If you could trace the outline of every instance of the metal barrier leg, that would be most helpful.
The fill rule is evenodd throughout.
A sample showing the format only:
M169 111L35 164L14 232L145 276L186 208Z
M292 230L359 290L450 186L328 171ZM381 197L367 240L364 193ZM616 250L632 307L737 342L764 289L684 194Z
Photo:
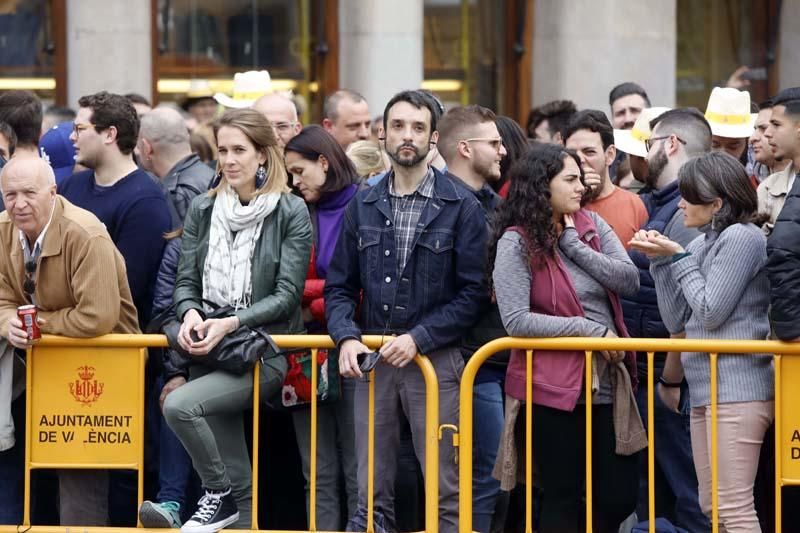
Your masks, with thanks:
M374 533L374 433L375 385L374 373L378 371L376 367L371 374L367 374L365 378L369 381L368 392L368 477L367 500L367 524L366 533Z
M586 532L591 533L593 518L592 512L593 500L592 496L593 492L592 480L593 476L592 459L592 382L593 362L592 351L586 350L585 355L586 359L585 364L585 406L586 410L585 425L585 437L586 487L585 491L586 505Z
M309 530L313 532L317 530L316 521L316 497L317 465L317 424L318 408L317 403L318 377L317 357L318 353L318 349L311 349L311 355L312 359L311 366L311 405L310 452L309 461L310 465L309 470Z
M718 533L719 529L718 488L718 445L717 410L718 406L717 387L717 353L710 353L711 392L711 464L712 480L711 484L712 498L712 533Z
M137 473L137 510L141 508L142 503L144 499L144 446L142 446L140 452ZM142 422L139 426L138 437L140 442L144 442L145 436L145 408L146 400L144 387L140 387L139 392L139 409L138 411L139 417ZM147 351L143 347L140 351L140 375L144 378L146 369ZM142 527L142 525L137 512L137 527Z
M533 520L532 505L533 481L533 466L532 413L533 407L532 364L533 354L532 350L526 350L526 403L525 407L526 425L526 491L525 512L526 516L525 529L526 533L532 533L534 524Z
M25 413L26 421L25 441L24 490L23 515L23 525L30 526L31 522L30 517L31 483L31 436L33 431L32 416L32 366L35 364L32 356L32 348L28 348L26 355L26 387L25 391L26 399Z
M260 386L261 362L257 361L254 368L253 381L253 425L252 468L251 497L252 501L251 520L251 528L255 530L258 529L258 493L259 485L258 481L259 463L259 453L260 445L259 441L260 409Z
M774 418L775 422L775 479L774 483L775 497L775 533L782 533L782 488L783 484L782 480L783 476L782 467L782 440L783 436L782 421L782 356L775 353L774 361L775 398L774 403L775 414Z
M655 454L654 431L654 378L653 374L654 368L654 352L647 352L647 373L648 377L647 406L648 418L647 422L648 436L648 523L649 533L656 533L655 524Z

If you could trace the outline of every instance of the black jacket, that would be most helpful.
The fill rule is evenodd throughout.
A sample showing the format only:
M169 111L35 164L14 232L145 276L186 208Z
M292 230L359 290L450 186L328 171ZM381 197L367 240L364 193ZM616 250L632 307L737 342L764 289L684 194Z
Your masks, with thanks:
M775 335L782 340L790 340L800 337L800 180L796 179L786 198L785 203L775 222L774 228L767 241L768 262L766 267L770 283L770 320Z
M506 331L496 302L487 302L486 309L472 328L467 331L462 341L460 349L463 357L466 361L482 346L496 339L508 336ZM480 203L483 209L488 231L491 234L494 217L497 208L501 201L501 197L490 188L486 183L478 192L449 171L445 174L466 192L473 194ZM506 350L498 353L486 360L485 365L506 369L510 356L510 351ZM493 265L486 264L487 277L492 275Z

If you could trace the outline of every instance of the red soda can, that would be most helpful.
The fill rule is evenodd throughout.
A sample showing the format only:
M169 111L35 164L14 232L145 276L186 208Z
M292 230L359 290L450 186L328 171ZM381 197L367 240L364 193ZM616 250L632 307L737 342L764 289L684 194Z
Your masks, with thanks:
M23 324L23 328L27 331L27 336L29 340L37 340L41 338L41 332L37 322L37 307L34 305L24 305L18 307L17 312L19 317Z

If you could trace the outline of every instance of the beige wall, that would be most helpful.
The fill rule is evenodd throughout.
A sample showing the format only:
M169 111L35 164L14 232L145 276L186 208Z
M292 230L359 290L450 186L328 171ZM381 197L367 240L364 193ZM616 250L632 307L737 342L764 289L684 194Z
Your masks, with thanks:
M533 73L532 104L536 106L555 99L569 98L575 101L579 108L595 108L608 112L608 93L616 84L626 81L635 81L644 87L654 105L673 106L675 101L676 37L675 0L535 0L533 43Z
M150 1L141 0L67 0L67 27L68 105L77 107L77 101L81 96L103 90L119 93L137 92L150 99L151 81Z
M423 76L423 56L422 52L423 34L423 0L398 1L382 0L339 0L340 74L340 87L354 90L364 95L368 102L372 116L381 114L387 101L397 92L404 89L419 89Z
M780 25L779 62L779 89L800 86L800 31L797 24L800 20L800 0L783 0Z

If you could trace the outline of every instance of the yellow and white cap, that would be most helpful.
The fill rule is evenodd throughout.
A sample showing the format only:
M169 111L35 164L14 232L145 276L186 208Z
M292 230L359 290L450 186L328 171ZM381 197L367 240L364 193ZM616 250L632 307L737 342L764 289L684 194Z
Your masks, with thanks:
M757 114L751 114L750 94L746 91L740 91L734 88L727 88L715 87L711 93L705 113L705 117L711 128L713 135L729 138L746 138L752 134Z
M645 141L650 138L651 134L650 125L651 121L670 109L667 107L653 107L643 109L641 113L630 130L614 129L614 143L617 149L628 154L643 157L647 155Z
M249 108L258 98L272 91L270 74L265 70L259 71L250 71L234 74L233 93L232 97L222 93L216 93L213 98L220 104L229 108Z

